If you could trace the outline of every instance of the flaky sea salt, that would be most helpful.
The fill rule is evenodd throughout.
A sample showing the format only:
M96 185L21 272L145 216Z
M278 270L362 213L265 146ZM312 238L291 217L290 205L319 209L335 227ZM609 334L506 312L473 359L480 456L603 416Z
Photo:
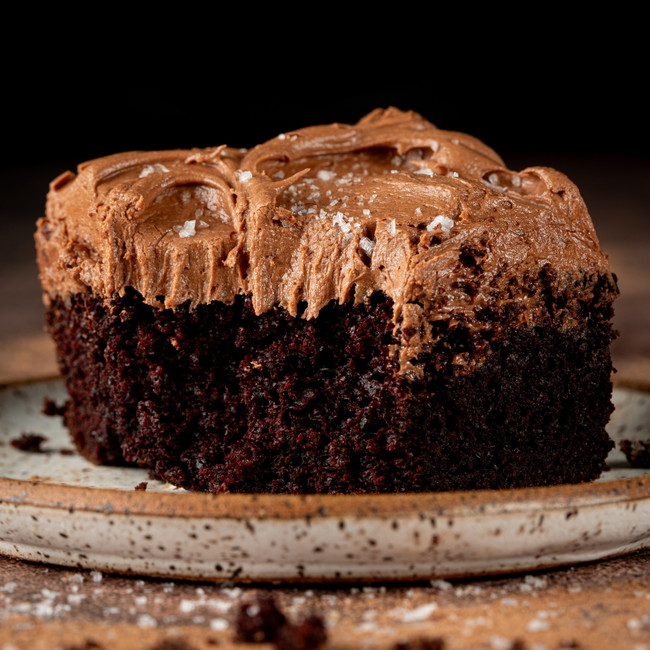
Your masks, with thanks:
M546 631L551 627L547 621L536 619L532 619L527 625L527 629L532 632L541 631Z
M195 198L202 202L210 212L216 212L222 209L221 204L221 200L216 189L208 186L196 186L193 193Z
M139 178L143 178L148 176L157 172L167 173L171 171L164 165L160 163L155 163L152 165L144 165L139 175Z
M237 171L236 174L237 178L241 183L245 183L251 180L253 175L252 176L252 172L246 170L242 170L244 171Z
M488 175L487 179L482 180L483 184L492 189L495 189L499 191L505 191L507 188L501 185L499 177L496 172L493 172Z
M217 631L223 631L228 629L229 625L228 621L224 619L220 618L215 618L210 621L210 629Z
M417 170L414 172L415 174L424 175L431 177L433 177L435 174L433 170L429 168L424 168Z
M397 220L393 219L392 220L388 222L387 231L390 236L394 236L396 233L396 221Z
M338 226L346 234L350 232L351 228L350 224L345 221L345 215L341 212L337 212L333 218L333 223Z
M280 180L285 178L285 172L282 170L278 170L278 171L272 174L272 177Z
M439 226L447 235L451 230L455 224L454 220L448 217L441 215L437 215L431 222L427 227L427 231L432 231Z
M547 584L545 579L532 575L526 575L524 578L524 582L530 585L535 588L544 588Z
M332 171L326 170L319 170L316 175L318 179L325 181L329 181L335 178L336 177L336 173Z
M372 240L366 237L360 239L359 245L365 252L368 256L372 256L375 244Z
M498 636L493 636L490 640L490 646L492 650L511 650L513 646L513 640Z
M415 609L402 611L400 617L402 622L406 623L426 621L438 608L437 603L428 603Z
M356 626L356 629L360 632L371 632L377 630L377 623L373 621L364 621Z
M221 601L217 600L208 600L205 604L206 606L211 608L221 613L226 613L231 610L233 606L232 602Z
M185 238L196 235L196 220L189 220L184 222L183 226L175 226L174 229L178 234L180 238Z
M137 623L138 627L143 628L154 628L158 626L157 620L152 616L148 614L141 614L137 619Z
M221 589L221 593L228 598L234 599L238 599L242 595L243 591L240 587L225 587Z

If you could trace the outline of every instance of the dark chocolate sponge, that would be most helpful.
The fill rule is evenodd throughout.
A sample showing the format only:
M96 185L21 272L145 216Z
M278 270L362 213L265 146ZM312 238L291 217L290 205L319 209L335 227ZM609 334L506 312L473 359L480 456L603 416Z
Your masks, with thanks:
M460 318L437 322L436 344L418 359L424 379L409 379L402 374L391 346L395 344L391 300L378 291L361 305L331 303L312 321L290 315L281 307L256 317L249 298L239 297L231 306L220 302L162 310L146 305L133 289L109 304L89 292L53 301L47 316L71 399L64 418L80 451L95 463L134 464L149 468L152 476L193 490L226 492L355 493L501 488L587 481L598 476L612 444L604 429L612 409L610 399L611 283L610 276L603 276L590 303L582 305L584 326L558 327L552 314L567 305L567 296L547 289L548 317L532 326L522 326L518 308L513 303L487 308L475 315L482 328ZM550 286L543 272L532 281Z

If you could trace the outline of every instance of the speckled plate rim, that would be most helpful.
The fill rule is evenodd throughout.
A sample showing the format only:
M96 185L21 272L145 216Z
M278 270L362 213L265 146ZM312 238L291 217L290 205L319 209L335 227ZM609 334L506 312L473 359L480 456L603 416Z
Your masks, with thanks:
M107 512L114 514L172 517L195 517L239 519L254 517L289 519L310 517L339 516L394 518L426 513L459 517L528 511L535 508L547 510L631 502L650 498L650 473L644 476L607 481L525 488L440 492L363 495L316 495L175 493L118 490L105 488L91 488L0 477L0 502L74 511ZM650 393L650 384L613 377L614 386ZM56 376L1 384L0 389L34 384Z
M0 553L19 559L146 576L236 582L302 582L414 580L477 575L493 575L568 565L615 556L650 547L650 472L627 477L572 485L495 490L367 495L191 494L185 491L134 490L128 487L89 487L48 479L0 476ZM636 404L634 394L642 392L641 409L632 420L623 420L629 426L645 425L650 389L617 381L618 388L631 389L622 404ZM36 380L6 385L20 393Z
M118 490L59 485L50 483L0 478L0 503L26 505L72 511L103 512L115 515L238 519L251 518L289 519L311 517L365 516L398 518L423 513L455 517L509 513L537 509L546 511L559 508L625 503L648 499L650 495L650 475L639 477L619 479L602 483L587 483L544 487L435 493L412 493L365 495L296 495L248 494L168 493Z

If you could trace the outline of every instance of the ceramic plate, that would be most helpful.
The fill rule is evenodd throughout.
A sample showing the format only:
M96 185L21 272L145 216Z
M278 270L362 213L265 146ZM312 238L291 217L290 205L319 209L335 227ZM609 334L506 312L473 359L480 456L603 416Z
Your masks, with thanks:
M0 553L17 558L84 568L158 576L234 581L403 580L512 572L598 559L650 546L650 470L630 469L620 451L613 451L608 460L611 469L594 483L546 488L396 495L356 496L209 495L193 494L149 479L144 470L93 466L74 452L59 418L41 414L45 397L62 402L66 394L59 379L0 388ZM613 438L650 438L650 391L619 386L613 395L616 408L609 430ZM36 433L46 437L41 453L20 451L9 443L23 434ZM134 487L148 481L146 492Z

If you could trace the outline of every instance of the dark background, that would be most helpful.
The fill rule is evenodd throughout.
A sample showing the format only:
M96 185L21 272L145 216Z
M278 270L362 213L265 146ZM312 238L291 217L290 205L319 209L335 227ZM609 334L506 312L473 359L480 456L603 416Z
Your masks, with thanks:
M331 121L354 122L375 107L395 106L418 111L441 128L472 133L500 153L512 168L538 163L559 167L563 156L583 156L614 165L627 158L647 160L648 134L644 85L634 64L640 61L614 45L594 40L587 49L568 59L545 42L542 50L517 56L497 50L481 51L474 64L447 59L434 51L404 59L407 52L397 50L398 71L373 60L359 60L345 65L308 59L302 62L307 71L297 72L287 60L275 67L257 57L255 64L230 56L230 67L198 70L191 64L178 64L165 71L168 61L163 52L157 62L154 52L135 54L136 60L124 64L103 62L91 65L95 52L85 54L87 61L77 61L83 52L23 75L20 68L4 79L4 155L0 157L2 219L41 215L46 184L55 176L85 160L121 151L215 146L221 144L248 147L288 130ZM223 67L224 61L215 54L215 62ZM91 60L90 74L82 65Z
M418 111L441 128L470 132L500 152L570 152L645 155L648 142L645 85L629 71L597 69L597 62L586 65L566 65L537 73L504 69L500 74L482 70L439 73L434 69L415 76L414 82L383 80L379 83L347 81L343 86L320 76L311 85L301 76L295 85L284 79L273 85L268 79L256 87L252 81L229 89L222 79L203 79L198 87L185 89L180 81L92 83L66 75L63 79L44 78L11 94L5 126L5 164L44 162L57 162L71 166L81 160L130 149L180 148L213 146L226 142L232 146L251 146L282 131L331 121L354 122L374 107L391 105Z
M334 63L306 61L308 72L297 73L290 65L278 68L238 61L227 70L193 72L177 68L155 78L137 66L97 68L89 75L70 63L57 63L30 76L27 84L24 75L5 80L6 100L0 176L0 223L4 235L0 239L0 339L20 350L22 340L43 329L32 237L35 220L42 215L49 180L84 160L126 150L204 147L223 144L248 147L285 131L318 123L355 121L374 108L391 106L418 111L441 128L472 133L497 151L514 170L531 165L548 165L564 171L582 190L603 245L619 278L623 295L618 304L616 325L623 334L615 347L618 364L626 373L650 380L650 307L643 306L650 301L650 253L650 164L645 91L637 70L629 65L630 58L605 46L596 52L593 48L570 60L550 57L547 51L512 58L497 52L484 53L470 66L431 52L416 65L402 65L397 74L367 59L339 69Z

